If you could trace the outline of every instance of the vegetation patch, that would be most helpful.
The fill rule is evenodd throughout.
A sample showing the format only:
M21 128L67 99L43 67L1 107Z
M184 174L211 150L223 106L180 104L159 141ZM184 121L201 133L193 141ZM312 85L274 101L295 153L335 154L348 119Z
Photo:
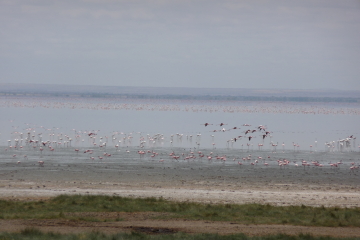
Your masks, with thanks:
M291 225L314 226L341 227L339 226L354 227L360 227L360 208L317 207L301 206L278 206L255 204L206 204L186 202L177 202L165 200L161 198L130 198L114 196L90 195L61 195L46 201L35 201L29 202L0 200L0 219L69 219L83 221L120 221L124 220L115 213L113 219L102 218L97 215L81 214L74 214L77 213L106 212L110 213L129 212L127 213L142 212L148 212L167 213L159 215L155 214L154 218L179 219L221 221L228 221L246 224L286 224Z

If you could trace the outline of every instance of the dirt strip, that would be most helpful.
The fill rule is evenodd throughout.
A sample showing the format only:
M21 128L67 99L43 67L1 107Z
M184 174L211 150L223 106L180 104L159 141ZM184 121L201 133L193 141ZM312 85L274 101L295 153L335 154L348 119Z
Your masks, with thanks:
M306 234L311 234L315 236L350 237L356 237L360 236L360 228L328 227L312 227L284 225L249 225L239 224L235 222L222 222L200 221L174 220L139 219L133 218L130 220L126 220L115 222L91 222L64 220L0 220L0 232L6 231L9 232L18 232L27 227L35 227L43 231L49 232L70 233L79 233L95 231L99 231L111 234L122 232L129 232L133 231L151 234L169 234L178 232L193 233L211 233L228 234L243 233L252 236L258 236L272 234L277 234L281 233L291 235L297 235L301 233Z

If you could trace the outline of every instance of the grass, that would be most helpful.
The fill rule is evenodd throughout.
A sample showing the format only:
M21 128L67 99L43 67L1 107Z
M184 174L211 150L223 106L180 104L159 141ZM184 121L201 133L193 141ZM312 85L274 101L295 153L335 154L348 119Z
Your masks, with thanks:
M311 235L307 234L300 234L296 236L292 236L283 234L263 236L253 236L251 237L244 234L223 235L213 234L190 234L180 233L161 235L148 235L140 233L135 232L129 233L121 233L112 235L108 235L100 232L96 232L76 234L62 234L50 232L49 233L45 233L35 228L27 228L19 233L0 233L0 240L36 240L41 240L43 239L50 240L54 239L59 240L69 240L67 239L76 240L84 239L103 240L236 240L305 240L334 240L338 239L345 240L355 240L360 238L345 238L323 237L315 237Z
M161 212L168 213L165 218L177 218L193 220L230 221L247 224L283 224L309 226L345 227L360 227L360 208L341 208L335 207L327 208L323 207L295 206L276 206L256 204L205 204L185 202L182 203L153 198L130 198L113 196L93 195L61 195L46 201L35 201L29 202L0 200L0 219L55 219L53 218L92 221L103 221L103 219L84 217L69 216L65 213L84 212ZM117 219L118 222L123 219Z

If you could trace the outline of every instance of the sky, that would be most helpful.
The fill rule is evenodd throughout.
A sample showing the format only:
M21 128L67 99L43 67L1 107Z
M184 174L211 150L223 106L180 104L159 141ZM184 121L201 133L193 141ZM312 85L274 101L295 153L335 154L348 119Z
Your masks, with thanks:
M319 89L360 90L360 0L354 0L276 0L271 1L261 0L116 0L0 0L0 83L25 83L124 86L181 87L208 88L272 88L295 89Z

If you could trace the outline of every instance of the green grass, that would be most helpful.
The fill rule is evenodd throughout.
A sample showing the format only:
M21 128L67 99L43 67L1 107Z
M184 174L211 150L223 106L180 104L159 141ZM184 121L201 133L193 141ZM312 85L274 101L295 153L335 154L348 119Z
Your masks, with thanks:
M134 232L130 233L121 233L112 235L108 235L100 232L85 233L77 234L62 234L50 232L49 233L45 233L35 228L27 228L19 233L9 233L5 232L0 234L0 240L44 240L50 240L54 239L59 240L79 240L83 239L102 240L236 240L305 240L334 240L338 239L345 240L355 240L360 238L345 238L323 237L315 237L311 235L307 234L301 234L296 236L292 236L283 234L263 236L259 237L251 237L244 234L223 235L213 234L189 234L181 233L158 235L148 235Z
M104 221L104 219L71 216L65 213L84 212L161 212L168 213L165 218L177 218L195 220L226 221L230 221L247 224L284 224L310 226L326 226L330 227L347 226L351 226L360 227L360 208L343 208L333 207L329 208L321 207L295 206L288 206L280 207L268 205L254 204L208 204L192 203L188 202L184 203L168 201L163 199L149 198L129 198L113 196L91 195L61 195L46 201L33 201L29 202L0 200L0 219L52 219L54 218L90 221ZM123 219L117 219L118 222Z

